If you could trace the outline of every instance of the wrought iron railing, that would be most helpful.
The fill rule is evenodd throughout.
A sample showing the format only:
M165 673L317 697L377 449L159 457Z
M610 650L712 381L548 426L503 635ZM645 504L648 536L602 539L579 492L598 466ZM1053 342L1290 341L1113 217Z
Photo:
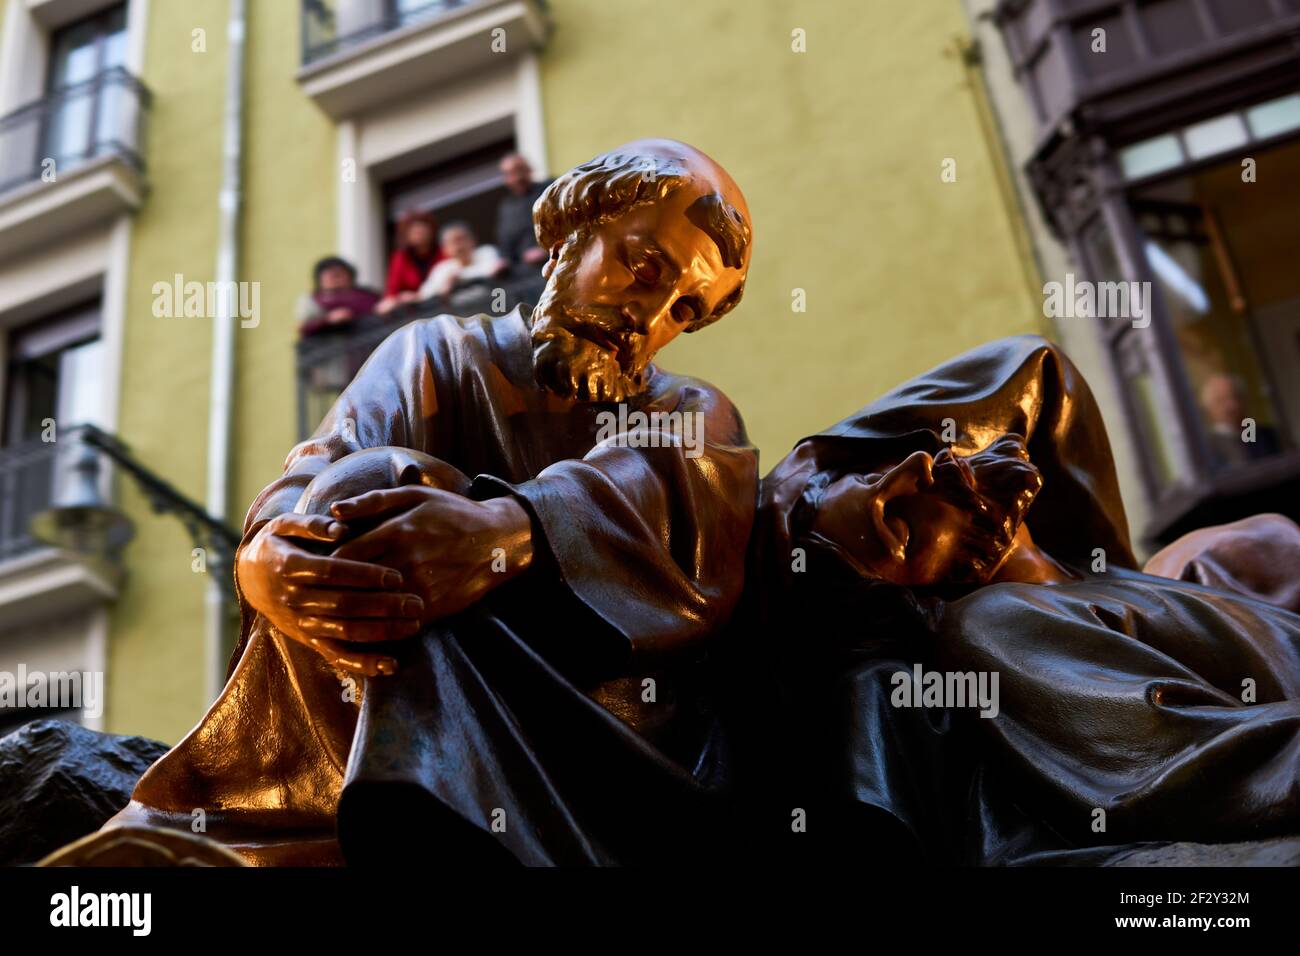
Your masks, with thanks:
M298 397L298 428L300 437L305 438L315 429L338 397L377 346L395 330L412 321L445 313L461 315L494 314L511 311L518 305L536 303L545 284L539 275L509 278L455 292L453 301L432 299L404 307L386 316L364 316L337 330L326 330L301 339L297 347Z
M302 0L302 64L307 65L365 43L374 38L415 24L435 19L454 9L474 3L479 0Z
M70 85L0 118L0 193L36 180L55 181L64 170L104 155L116 155L142 172L144 123L151 97L146 87L126 69L116 66L80 83Z
M30 534L30 523L34 516L50 507L65 482L81 448L88 426L59 428L56 442L35 439L0 447L0 561L5 561L47 546Z

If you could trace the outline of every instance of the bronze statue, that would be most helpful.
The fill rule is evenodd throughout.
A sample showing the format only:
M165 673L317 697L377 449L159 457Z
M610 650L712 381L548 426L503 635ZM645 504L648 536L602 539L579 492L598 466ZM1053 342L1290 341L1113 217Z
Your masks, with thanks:
M236 564L244 627L226 689L196 728L143 776L128 807L108 824L192 829L200 810L206 833L255 863L369 862L403 858L538 863L637 862L702 847L717 789L711 748L716 724L693 689L702 659L740 597L746 546L757 494L756 453L732 404L715 387L652 365L657 352L682 332L694 332L727 314L741 298L751 250L750 216L740 189L719 165L691 146L663 139L629 143L564 173L536 201L538 243L550 253L538 306L501 316L438 317L406 325L379 347L311 438L291 451L284 472L250 507ZM682 440L681 417L692 417L694 442ZM636 433L609 431L609 422L631 420Z
M773 733L793 756L783 789L791 805L818 807L824 828L846 853L886 846L934 860L966 863L1101 862L1123 845L1141 841L1225 842L1296 833L1300 820L1300 616L1258 598L1289 600L1300 536L1286 519L1265 519L1274 561L1288 560L1289 571L1268 571L1260 559L1241 561L1243 528L1216 529L1177 545L1156 564L1190 581L1214 567L1217 589L1137 572L1105 430L1088 386L1059 349L1038 338L1024 337L991 343L920 376L797 447L763 482L752 585L765 604L769 646L789 704ZM987 679L998 693L978 710L967 693Z
M1106 432L1088 385L1058 348L1032 335L988 344L922 375L798 446L762 481L739 414L717 389L652 364L662 346L727 314L741 297L751 252L750 215L736 183L710 158L679 142L635 141L561 175L533 208L548 283L538 305L502 316L438 317L409 324L386 340L249 511L235 569L244 623L225 690L195 730L150 768L105 832L55 853L50 862L231 861L169 831L199 832L254 864L362 864L409 859L532 864L763 861L812 849L862 859L975 863L1102 862L1143 842L1246 840L1300 829L1300 601L1293 576L1300 530L1276 516L1194 534L1137 569Z
M1259 514L1229 524L1192 530L1151 557L1144 566L1146 573L1195 583L1227 592L1241 594L1300 614L1300 527L1291 519L1279 514Z

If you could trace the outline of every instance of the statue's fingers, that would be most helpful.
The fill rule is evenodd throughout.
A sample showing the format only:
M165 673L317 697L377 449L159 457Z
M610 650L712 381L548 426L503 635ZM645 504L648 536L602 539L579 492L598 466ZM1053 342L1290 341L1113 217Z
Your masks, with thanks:
M420 631L421 625L419 621L408 618L351 619L316 616L305 616L297 622L298 630L310 638L344 642L350 644L362 644L398 640L412 636Z
M384 531L384 525L358 536L335 549L333 556L337 559L352 562L372 562L386 554L392 545Z
M370 677L391 675L397 671L397 660L390 655L360 651L341 642L324 638L310 638L306 643L332 665L361 675Z
M402 586L402 574L394 569L362 561L342 559L331 555L323 556L301 553L289 555L280 569L281 576L291 582L323 587L348 588L367 590L394 590Z
M291 584L285 588L285 604L297 610L307 612L314 616L340 618L420 618L425 605L418 595L402 592L347 590L320 588Z
M345 529L341 523L328 516L291 514L277 516L269 522L267 529L270 533L285 537L299 538L327 542L337 541L343 534Z
M396 488L375 490L331 504L331 511L335 518L345 521L376 516L394 511L408 509L428 500L431 489L422 485L410 485Z

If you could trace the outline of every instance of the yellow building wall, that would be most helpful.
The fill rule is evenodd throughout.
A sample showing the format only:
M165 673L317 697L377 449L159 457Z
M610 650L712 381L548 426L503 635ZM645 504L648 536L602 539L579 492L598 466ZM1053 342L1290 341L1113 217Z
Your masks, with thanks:
M173 282L176 274L201 283L212 280L216 262L217 196L220 181L221 117L226 63L225 0L189 0L185 3L150 2L142 81L155 93L146 131L146 161L150 191L132 226L118 434L139 461L198 503L205 499L206 438L212 325L208 319L154 317L154 283ZM131 480L117 476L119 501L136 525L136 535L126 551L128 578L111 615L106 698L106 729L175 741L197 720L203 703L204 575L192 571L191 540L176 517L154 514ZM203 30L206 52L193 52L194 30Z
M849 5L839 0L748 0L742 3L659 0L654 5L551 0L557 29L541 61L546 133L552 171L560 171L627 140L651 135L680 139L701 148L728 169L744 191L752 213L755 246L745 298L725 321L673 343L663 355L664 366L711 380L737 402L767 471L798 439L844 417L896 383L986 339L1039 330L1040 304L1032 299L956 41L968 33L956 0L879 0ZM941 182L941 163L956 159L957 182ZM794 289L806 290L807 312L791 312ZM795 29L805 30L806 53L791 50Z
M246 68L245 185L241 278L259 283L262 315L257 328L240 328L237 333L237 372L232 524L239 526L255 495L281 473L287 452L298 441L294 344L297 340L294 308L297 297L311 288L313 263L335 252L338 185L341 173L335 125L301 90L294 78L299 58L299 3L249 3L250 18Z

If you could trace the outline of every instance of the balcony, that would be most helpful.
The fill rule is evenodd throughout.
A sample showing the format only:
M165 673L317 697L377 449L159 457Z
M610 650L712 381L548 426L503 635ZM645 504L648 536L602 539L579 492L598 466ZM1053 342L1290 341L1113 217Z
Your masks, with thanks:
M1039 128L1041 153L1053 138L1099 130L1110 143L1137 141L1167 125L1180 125L1248 103L1294 91L1300 83L1295 67L1296 38L1300 36L1300 0L1001 0L995 14L1017 76L1029 98Z
M410 93L456 82L477 70L488 68L544 43L549 26L543 0L301 0L302 65L297 81L329 116L340 121L368 109L384 106Z
M139 207L144 191L142 148L144 121L151 98L146 88L124 68L113 68L0 118L0 257L12 255L81 231L100 222Z
M32 517L49 506L52 500L58 445L37 440L0 449L0 564L44 546L29 534L28 526Z
M368 316L360 318L337 330L324 331L300 340L297 347L298 427L300 439L308 437L377 346L393 332L409 322L446 313L468 316L483 313L492 314L496 288L504 290L504 312L509 312L519 305L536 303L545 283L537 274L493 280L491 289L485 284L458 290L451 301L432 299L405 307L387 316Z
M63 429L57 442L30 441L0 449L0 627L12 628L56 613L62 614L116 597L121 580L121 568L112 561L61 551L34 538L29 530L32 517L49 507L63 484L70 479L70 465L81 449L77 429Z

